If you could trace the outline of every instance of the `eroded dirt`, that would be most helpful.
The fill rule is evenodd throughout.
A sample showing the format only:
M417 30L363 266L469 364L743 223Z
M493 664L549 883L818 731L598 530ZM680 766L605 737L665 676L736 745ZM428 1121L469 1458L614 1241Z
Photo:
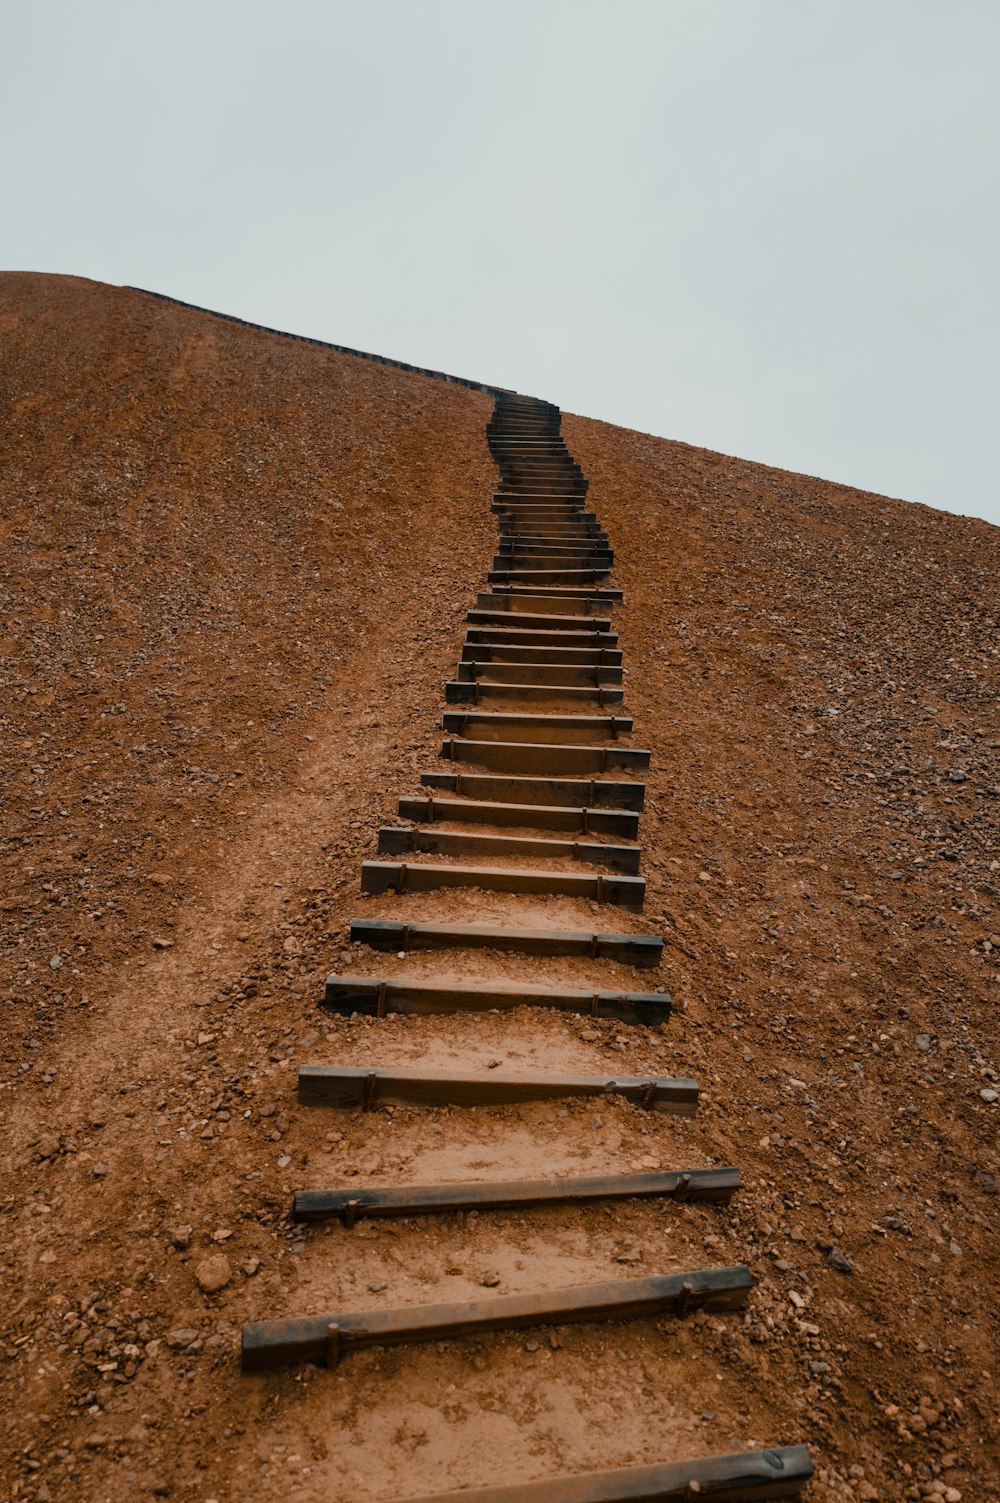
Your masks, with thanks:
M810 1441L817 1464L814 1499L995 1498L998 916L996 529L572 417L563 428L615 548L628 708L653 759L640 835L649 890L644 915L619 919L589 903L466 892L360 898L359 863L438 752L442 690L493 547L487 397L71 278L0 277L5 460L0 485L4 596L3 927L0 1016L4 1031L4 1443L10 1496L32 1499L372 1499L760 1444ZM235 1349L244 1319L499 1293L743 1260L759 1279L745 1317L573 1327L353 1356L337 1370L241 1379ZM289 1222L291 1191L353 1178L386 1182L736 1163L747 1183L730 1208L640 1204L306 1230ZM693 1074L704 1089L696 1120L657 1118L614 1104L356 1115L298 1108L294 1076L300 1061ZM532 1011L468 1018L336 1020L317 1007L327 971L397 974L668 988L676 1016L655 1031ZM507 955L376 956L346 943L350 917L363 913L661 931L669 941L660 970Z

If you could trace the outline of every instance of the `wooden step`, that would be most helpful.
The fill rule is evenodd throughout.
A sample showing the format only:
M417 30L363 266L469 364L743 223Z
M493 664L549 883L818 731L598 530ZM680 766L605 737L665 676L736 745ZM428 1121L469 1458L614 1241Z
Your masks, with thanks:
M571 632L564 629L541 630L512 625L508 626L473 625L468 628L465 639L465 644L507 644L512 646L541 647L578 647L593 650L602 648L617 649L618 633L613 631L601 631L591 627Z
M654 968L662 958L663 937L634 934L606 934L582 930L552 930L537 928L514 928L508 925L408 923L382 919L368 920L353 919L351 925L351 943L364 943L374 950L404 954L419 950L484 949L543 955L568 955L615 960L639 968Z
M594 746L462 739L452 736L441 743L440 756L446 760L468 762L495 771L503 771L525 776L599 775L612 770L635 772L649 770L650 754L647 749L629 748L613 743Z
M617 648L595 648L576 645L575 637L572 645L524 645L514 642L463 643L460 661L464 663L495 663L588 666L622 668L622 651Z
M760 1503L796 1496L814 1474L808 1447L801 1445L712 1455L681 1460L573 1474L508 1485L495 1485L410 1497L396 1503L693 1503L698 1497L726 1503Z
M698 1085L693 1079L646 1076L601 1076L543 1073L505 1075L501 1069L475 1073L396 1068L372 1069L362 1066L301 1065L298 1074L298 1099L301 1105L370 1110L380 1105L483 1107L553 1100L618 1097L657 1113L693 1117L697 1111Z
M488 700L517 701L548 704L554 701L565 701L580 704L593 704L600 708L623 704L624 692L621 687L602 685L542 684L504 680L485 679L469 680L459 679L445 682L445 698L447 703L477 705Z
M585 595L574 600L567 600L561 595L514 595L507 591L487 591L482 588L475 599L475 610L488 610L516 618L515 625L524 615L564 616L571 621L579 621L580 616L586 616L586 626L595 615L607 620L610 628L612 604L610 600L601 600L595 595Z
M379 829L377 851L379 855L428 854L455 856L460 858L517 857L543 859L571 859L634 875L639 872L641 852L639 847L589 841L563 840L538 836L521 836L449 830L383 826Z
M574 1323L661 1317L669 1313L683 1315L695 1311L719 1313L742 1310L754 1281L745 1264L524 1294L506 1295L461 1303L374 1309L358 1313L331 1312L315 1316L248 1323L242 1329L241 1368L245 1374L303 1361L333 1367L352 1349L445 1340L499 1330Z
M496 557L501 563L511 559L528 559L540 562L558 562L565 559L578 563L614 565L614 554L609 545L587 537L571 538L542 537L537 540L514 535L499 537L497 545Z
M327 979L322 1005L328 1011L343 1015L356 1014L381 1017L390 1013L418 1016L495 1011L509 1012L521 1007L547 1008L582 1016L612 1019L624 1024L654 1026L668 1021L672 1004L668 994L654 993L560 988L535 984L523 985L498 982L470 982L454 985L438 980L408 980L331 975Z
M399 801L399 816L421 823L440 821L451 823L461 822L543 828L628 839L637 839L639 816L636 812L583 807L442 799L432 793L426 797L401 797Z
M440 727L447 732L470 739L510 740L518 731L528 738L547 732L614 740L633 731L632 716L566 714L530 712L472 711L444 711Z
M432 891L447 888L473 888L488 891L570 896L640 911L644 901L645 879L635 875L600 874L416 862L416 863L365 860L362 864L361 891L367 893Z
M506 569L494 567L487 571L487 583L501 583L513 581L543 584L576 583L594 583L603 581L608 577L609 569L568 569L519 567Z
M491 567L493 572L517 573L524 570L541 571L565 571L611 573L613 566L613 558L609 549L571 549L557 547L536 552L531 550L505 550L501 547L494 556Z
M624 591L619 587L602 587L591 590L579 587L562 587L546 590L542 587L513 585L509 586L496 586L493 593L521 597L530 597L540 594L557 597L571 602L575 599L594 598L610 603L621 602L624 598Z
M641 812L644 806L645 784L640 782L590 779L586 780L510 775L506 776L434 770L421 773L421 786L443 790L472 798L479 798L518 805L566 805L599 809L623 809Z
M624 670L619 666L577 665L560 662L499 663L462 660L456 666L456 680L466 683L517 684L521 683L563 685L591 688L621 686Z
M476 1210L480 1211L522 1209L633 1199L667 1199L690 1203L728 1204L733 1194L742 1189L742 1178L734 1167L639 1173L553 1177L547 1179L377 1187L354 1184L348 1187L294 1192L292 1207L292 1222L312 1224L338 1219L350 1228L361 1218L388 1219Z
M517 610L513 611L509 608L487 609L477 609L468 610L466 620L475 626L492 625L510 625L513 618L518 628L554 631L592 631L611 632L611 618L606 614L602 615L549 613L538 611Z

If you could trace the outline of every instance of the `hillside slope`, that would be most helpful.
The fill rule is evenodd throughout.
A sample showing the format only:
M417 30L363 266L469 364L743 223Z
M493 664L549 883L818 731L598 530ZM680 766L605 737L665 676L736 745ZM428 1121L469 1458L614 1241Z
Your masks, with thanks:
M291 1188L335 1175L448 1178L487 1165L639 1164L663 1147L620 1112L433 1114L402 1136L390 1118L337 1126L295 1110L294 1065L302 1048L331 1047L347 1062L371 1057L371 1028L319 1021L315 1005L326 970L359 963L345 939L376 829L437 755L441 692L493 547L487 396L80 280L8 273L0 278L0 397L6 438L0 492L4 730L0 988L5 1116L5 1442L15 1497L381 1498L489 1481L498 1453L516 1477L655 1458L666 1440L682 1455L729 1443L811 1440L817 1457L816 1499L995 1496L997 1117L996 1011L1000 976L997 594L1000 532L978 523L573 417L563 427L614 543L629 706L652 760L643 830L648 923L668 936L662 980L679 1004L669 1031L636 1041L548 1016L452 1020L435 1032L459 1058L494 1056L697 1075L705 1090L697 1124L669 1124L675 1155L740 1165L748 1186L729 1217L635 1205L595 1219L570 1214L308 1235L286 1217ZM239 1322L314 1298L318 1249L342 1299L456 1297L491 1280L566 1282L597 1262L651 1271L681 1245L750 1263L759 1281L745 1325L734 1330L700 1316L672 1329L612 1328L595 1342L510 1338L353 1359L350 1373L241 1380L233 1359ZM378 1037L399 1061L429 1050L428 1019L385 1019ZM200 1287L197 1271L222 1255L231 1277L217 1292Z

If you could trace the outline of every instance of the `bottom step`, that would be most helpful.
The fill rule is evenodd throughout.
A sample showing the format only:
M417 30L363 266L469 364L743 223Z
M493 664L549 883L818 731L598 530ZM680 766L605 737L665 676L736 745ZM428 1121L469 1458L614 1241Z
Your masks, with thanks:
M482 924L459 924L405 923L388 920L355 920L351 922L350 939L352 943L363 943L376 950L403 953L419 950L481 948L544 955L565 954L615 960L638 967L655 967L662 957L663 941L661 936L633 934L605 934L582 930L555 930Z
M519 1294L454 1304L414 1306L259 1322L243 1326L241 1355L243 1372L259 1371L293 1362L310 1362L335 1367L340 1356L353 1349L443 1339L532 1326L635 1318L702 1310L720 1312L740 1310L754 1281L745 1264L553 1290L538 1294Z
M679 1461L590 1472L530 1482L459 1490L405 1499L398 1503L691 1503L700 1496L721 1503L753 1503L796 1496L814 1473L807 1446L792 1446L710 1456Z

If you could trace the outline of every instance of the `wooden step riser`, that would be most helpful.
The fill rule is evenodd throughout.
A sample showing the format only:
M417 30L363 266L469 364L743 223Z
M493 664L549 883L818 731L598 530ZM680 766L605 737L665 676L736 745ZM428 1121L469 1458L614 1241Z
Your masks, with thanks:
M532 709L446 709L441 718L441 729L458 736L476 741L510 741L553 742L602 741L617 741L623 736L632 735L632 715L606 715L564 714L555 710L550 714Z
M601 583L607 580L609 571L605 570L559 570L518 568L514 569L492 568L487 573L487 583L502 583L514 581L544 584L577 583Z
M610 628L613 603L597 596L588 596L568 598L556 594L546 595L527 595L515 594L505 591L479 591L476 596L475 609L503 613L508 619L508 624L517 625L517 619L526 614L540 613L555 616L572 616L603 617Z
M433 891L448 888L474 888L489 891L577 897L641 912L645 890L645 879L636 876L599 875L481 867L444 866L427 863L406 863L366 861L362 865L362 891L368 893Z
M629 810L640 814L644 808L645 783L635 781L522 776L498 776L457 771L429 771L421 774L421 786L485 801Z
M566 745L464 740L459 738L450 738L442 743L440 754L444 760L468 763L495 771L505 771L518 775L568 777L580 775L600 775L609 771L639 772L648 770L650 759L648 750L621 747L612 743L594 747Z
M580 667L604 667L621 668L622 652L614 648L595 649L573 646L524 646L514 643L464 643L461 652L461 663L541 664L553 666L566 665Z
M379 829L377 851L380 856L419 854L451 856L472 861L501 857L547 860L568 859L603 867L610 871L636 875L640 866L640 848L633 846L623 846L584 840L562 840L555 838L489 834L463 831L441 831L432 826L427 829L413 829L384 826Z
M459 681L498 684L520 684L557 685L596 688L622 686L624 669L604 666L571 666L558 663L522 664L481 663L462 661L457 666L456 677Z
M415 1306L350 1313L331 1312L317 1316L252 1323L243 1326L241 1348L242 1372L256 1372L295 1362L331 1366L352 1350L481 1335L498 1330L612 1320L659 1319L666 1315L699 1311L719 1313L742 1310L754 1281L744 1264L728 1269L709 1269L531 1294L511 1295L454 1305Z
M458 924L454 925L406 924L388 920L352 920L350 942L365 944L377 951L405 954L418 951L482 949L538 955L562 955L614 960L641 969L655 968L662 958L663 942L662 937L628 934L603 934L595 932L513 928L509 926Z
M444 711L440 728L453 735L469 739L514 740L557 742L566 737L572 740L588 739L617 741L621 737L631 734L633 727L632 717L624 715L593 715L532 712L474 711Z
M671 1459L661 1463L580 1473L523 1483L472 1488L401 1499L396 1503L693 1503L700 1497L724 1503L768 1503L772 1500L796 1497L814 1474L808 1446L794 1446L702 1456L683 1461Z
M607 586L600 589L592 590L576 587L563 587L553 590L547 590L532 586L515 585L509 586L504 585L494 592L507 596L520 597L529 597L541 594L571 602L578 599L591 598L612 604L623 601L624 593L620 587Z
M601 709L620 707L624 702L624 690L613 686L602 687L483 681L472 682L453 680L445 683L445 699L448 704L476 706L492 704L499 701L528 706L561 704L565 707L581 707Z
M475 1211L497 1211L632 1200L674 1200L691 1204L727 1204L742 1187L742 1179L736 1167L595 1176L568 1176L564 1178L483 1183L373 1187L361 1185L324 1190L296 1191L292 1206L292 1221L299 1224L316 1224L336 1219L351 1227L360 1219L384 1219Z
M506 564L523 562L532 566L553 564L563 567L570 563L574 567L599 567L612 568L614 561L612 550L605 548L592 546L586 543L576 544L522 543L501 541L494 558L494 567L502 567Z
M421 1107L449 1106L475 1108L544 1101L616 1097L657 1113L693 1117L697 1111L698 1087L695 1080L649 1076L592 1076L551 1074L508 1076L495 1072L476 1074L397 1069L369 1069L353 1066L302 1065L298 1077L298 1100L303 1105L370 1110L382 1105L407 1105Z
M592 651L603 649L617 650L618 633L614 631L601 631L592 627L575 632L564 630L536 630L512 622L508 625L490 627L482 626L470 626L466 632L465 645L508 645L514 647L542 647L583 648Z
M475 823L527 827L629 840L637 840L639 815L635 812L571 806L518 804L433 797L404 797L399 800L399 816L420 823L428 824L438 821L449 823Z
M394 980L332 976L327 979L322 1005L325 1011L341 1015L384 1016L390 1014L421 1016L480 1013L489 1011L506 1012L529 1006L584 1016L601 1018L635 1026L657 1026L669 1020L671 999L664 994L602 991L562 990L555 988L510 987L488 984L472 987L452 987L434 982L417 983Z
M477 608L467 611L466 621L473 626L497 626L516 629L558 631L591 631L610 632L612 625L611 618L606 614L602 616L563 615L537 611L523 610L519 611L482 609Z

